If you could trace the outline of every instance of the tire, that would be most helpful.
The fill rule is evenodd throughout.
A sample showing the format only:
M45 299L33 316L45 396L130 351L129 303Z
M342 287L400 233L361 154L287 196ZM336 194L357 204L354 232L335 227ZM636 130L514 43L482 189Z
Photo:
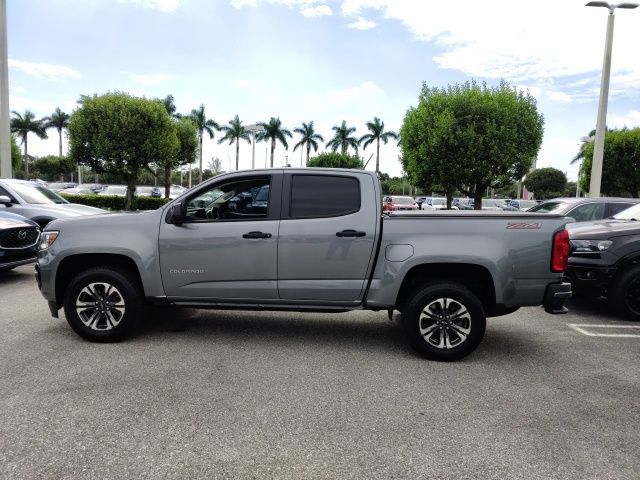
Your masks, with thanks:
M402 314L401 321L409 342L421 355L432 360L451 361L462 358L474 351L480 343L484 335L486 326L486 316L482 305L478 297L465 287L453 282L438 282L429 284L413 292L409 297Z
M95 267L86 270L75 276L66 290L64 298L64 310L66 319L73 330L82 337L88 340L96 342L117 342L132 334L144 314L144 306L141 294L135 283L129 279L130 275L125 270L109 267Z
M611 309L617 313L633 321L640 321L640 265L635 265L625 269L617 275L609 289L607 300Z

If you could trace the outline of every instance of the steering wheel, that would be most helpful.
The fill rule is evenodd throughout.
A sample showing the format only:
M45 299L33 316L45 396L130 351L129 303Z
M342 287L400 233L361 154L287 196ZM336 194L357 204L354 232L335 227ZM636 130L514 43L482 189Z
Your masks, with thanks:
M206 217L209 219L218 219L222 218L221 214L219 209L215 207L212 207L206 210Z

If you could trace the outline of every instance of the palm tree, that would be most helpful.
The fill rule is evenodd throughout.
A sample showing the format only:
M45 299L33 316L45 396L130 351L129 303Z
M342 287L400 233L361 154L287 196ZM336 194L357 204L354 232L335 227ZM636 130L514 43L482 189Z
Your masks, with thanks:
M199 164L200 168L199 175L199 183L201 183L203 179L202 156L203 137L204 131L208 133L210 138L214 139L214 129L219 131L220 127L213 119L207 119L204 110L204 105L200 105L200 107L191 111L190 117L196 126L198 131L199 143Z
M239 142L241 138L251 143L250 133L245 129L237 114L234 118L228 122L228 126L221 126L220 130L226 133L218 142L220 144L227 140L229 141L229 145L236 143L236 170L239 170Z
M54 128L58 131L59 135L59 157L62 157L62 131L68 127L69 123L70 115L64 112L58 107L55 111L50 117L46 117L42 119L44 125L45 130L50 128Z
M302 137L300 141L295 145L293 151L294 151L299 147L306 146L306 161L305 166L309 162L310 150L313 146L314 151L318 151L318 145L317 141L324 142L324 138L314 130L313 121L312 121L307 124L303 122L301 128L295 128L293 132L300 134Z
M378 117L374 117L373 122L367 122L366 125L370 133L366 134L360 138L359 143L363 143L363 148L367 148L371 143L376 142L376 172L379 173L379 159L380 143L381 139L386 145L390 138L397 140L400 138L397 133L393 131L384 131L384 123Z
M272 117L268 123L260 122L256 124L264 129L256 134L256 141L266 141L271 140L271 153L270 162L271 168L273 168L274 158L274 153L276 145L276 140L280 141L285 148L288 149L288 144L285 137L293 138L291 132L283 127L279 118Z
M45 128L42 120L36 120L34 115L30 110L26 110L23 116L16 111L12 111L13 117L10 122L10 128L11 132L16 134L21 140L21 142L24 146L24 152L25 172L27 176L29 175L28 152L27 138L29 133L33 133L37 136L42 139L48 138Z
M349 127L346 125L346 121L343 120L340 126L335 125L331 128L335 133L334 137L325 145L331 148L334 152L339 148L341 148L341 153L346 155L348 147L354 147L357 156L359 142L357 138L350 135L356 131L356 127Z

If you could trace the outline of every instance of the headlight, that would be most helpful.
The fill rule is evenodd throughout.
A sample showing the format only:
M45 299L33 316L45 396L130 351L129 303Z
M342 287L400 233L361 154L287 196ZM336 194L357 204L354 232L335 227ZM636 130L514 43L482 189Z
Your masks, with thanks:
M596 254L607 250L611 245L613 241L607 240L571 240L570 242L572 249L572 253L583 254Z
M46 231L42 233L40 237L39 250L45 250L49 248L55 241L59 235L59 231Z

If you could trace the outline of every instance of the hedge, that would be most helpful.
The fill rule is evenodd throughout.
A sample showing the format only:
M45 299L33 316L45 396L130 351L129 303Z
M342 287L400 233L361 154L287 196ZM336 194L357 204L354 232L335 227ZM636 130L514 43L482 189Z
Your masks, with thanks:
M126 203L126 197L113 195L82 195L61 193L60 195L72 203L82 204L109 210L124 210ZM137 210L154 210L164 205L170 201L170 199L149 197L141 196L143 197L134 197L134 203L133 208Z

